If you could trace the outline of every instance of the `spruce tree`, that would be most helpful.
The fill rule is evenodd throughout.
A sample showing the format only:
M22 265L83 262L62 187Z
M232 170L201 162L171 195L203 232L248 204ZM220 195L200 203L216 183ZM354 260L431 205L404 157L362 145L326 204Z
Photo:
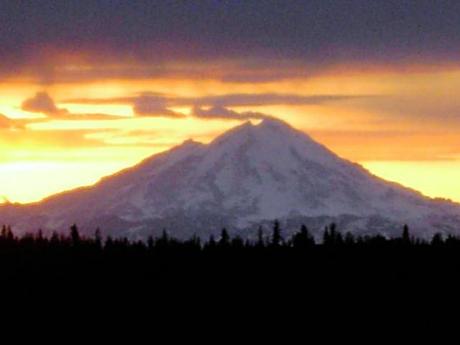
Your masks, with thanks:
M409 228L407 224L405 224L403 228L402 238L402 242L405 244L410 244L411 242L409 230Z
M73 224L70 229L70 234L71 240L73 245L78 245L80 241L80 237L77 225L75 224Z
M223 228L221 232L221 237L219 243L220 246L224 247L228 247L230 243L230 237L226 228Z
M272 246L276 247L280 246L282 242L282 238L280 224L278 220L275 220L273 230L272 239L272 243L271 241Z

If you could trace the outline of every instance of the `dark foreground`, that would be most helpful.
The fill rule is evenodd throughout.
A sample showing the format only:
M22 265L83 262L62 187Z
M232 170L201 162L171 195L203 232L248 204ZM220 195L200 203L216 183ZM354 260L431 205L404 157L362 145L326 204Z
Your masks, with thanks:
M360 320L375 321L366 315L392 315L386 321L393 324L406 315L418 317L421 324L430 323L431 317L425 317L427 308L453 306L460 289L460 239L435 236L432 241L419 241L411 238L407 229L400 238L388 239L380 237L355 238L349 235L343 236L332 227L326 230L322 244L316 244L305 228L289 240L282 239L281 231L276 225L269 237L246 242L238 238L229 238L225 230L218 240L212 239L203 243L196 238L183 242L172 239L165 234L160 238L150 239L147 243L108 239L103 240L97 235L91 239L81 238L75 226L69 236L44 237L40 234L17 238L5 227L0 238L0 288L4 303L35 305L46 308L57 305L66 308L89 306L89 311L109 305L113 308L129 305L145 309L151 316L161 313L162 317L176 318L180 315L195 315L205 312L211 319L216 315L237 313L239 319L268 316L276 312L277 317L313 317L317 320L350 321L351 314L360 311Z
M169 238L166 233L162 237L146 242L131 242L125 239L114 240L110 238L103 240L97 235L91 239L81 238L75 226L68 236L44 236L40 234L17 238L5 227L0 238L0 287L8 294L24 297L48 296L52 298L100 298L110 296L137 298L145 296L158 297L162 293L182 295L205 295L218 297L225 293L256 299L267 291L277 291L277 298L286 298L297 293L310 298L316 293L328 291L337 296L352 293L358 289L364 294L385 290L389 294L393 292L415 297L420 292L443 285L446 289L457 287L460 282L460 240L454 237L443 238L437 235L430 241L422 241L411 238L407 229L400 238L386 239L380 236L360 238L341 234L332 227L326 230L322 244L317 244L305 228L288 240L283 239L281 230L276 225L271 234L253 241L244 241L239 238L230 238L224 230L219 239L212 238L204 243L197 237L184 242Z

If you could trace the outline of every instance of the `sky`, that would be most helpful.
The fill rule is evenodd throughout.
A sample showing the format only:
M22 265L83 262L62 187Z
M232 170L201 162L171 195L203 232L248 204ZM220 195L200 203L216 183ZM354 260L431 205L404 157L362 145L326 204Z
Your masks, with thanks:
M190 138L207 143L228 129L248 120L257 121L267 117L277 117L304 131L344 158L360 163L374 174L419 190L429 196L460 200L460 20L460 1L391 0L231 1L120 1L112 0L22 1L4 0L0 5L0 202L33 202L60 191L96 182L99 178L134 164L151 155L168 149Z

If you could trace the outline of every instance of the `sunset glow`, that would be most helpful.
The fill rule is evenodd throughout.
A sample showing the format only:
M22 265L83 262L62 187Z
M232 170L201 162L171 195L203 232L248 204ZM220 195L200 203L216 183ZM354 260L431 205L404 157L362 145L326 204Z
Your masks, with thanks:
M417 189L430 196L450 198L460 202L460 190L456 176L459 166L458 134L460 123L445 110L456 108L457 99L453 95L460 90L460 71L448 71L395 73L375 70L364 72L350 70L346 72L309 78L260 83L229 83L211 79L136 80L109 80L101 82L88 82L80 81L46 86L31 82L8 80L0 84L0 92L5 96L0 106L1 112L22 127L5 127L1 129L0 146L0 181L2 199L17 202L31 202L61 191L96 182L101 177L134 164L146 157L174 146L189 138L206 142L244 120L233 119L200 119L190 115L195 101L237 95L246 95L247 100L235 100L229 109L239 112L254 111L281 118L301 129L343 157L361 163L372 172L382 177ZM136 98L145 93L167 95L172 101L168 109L184 116L180 118L161 116L137 116L133 108ZM55 103L55 108L64 110L61 114L51 115L39 111L33 112L22 109L21 104L39 92L45 92ZM277 94L287 96L276 101Z
M1 11L0 124L0 199L24 203L40 200L54 193L93 183L103 176L132 165L151 155L168 149L190 138L206 143L230 128L248 120L257 121L268 116L277 117L302 130L344 158L360 163L377 175L419 190L427 195L460 201L460 187L457 176L460 165L460 68L456 49L459 38L454 23L458 21L454 11L433 11L430 4L392 6L384 3L372 5L369 11L360 11L360 4L345 6L339 2L324 12L316 12L316 6L269 5L264 12L257 3L217 4L211 2L178 5L141 2L136 6L121 4L109 8L96 1L77 11L70 3L51 6L36 4L30 6L31 20L21 24L24 18L13 7L7 6ZM404 20L393 25L398 12ZM171 13L168 19L161 13Z

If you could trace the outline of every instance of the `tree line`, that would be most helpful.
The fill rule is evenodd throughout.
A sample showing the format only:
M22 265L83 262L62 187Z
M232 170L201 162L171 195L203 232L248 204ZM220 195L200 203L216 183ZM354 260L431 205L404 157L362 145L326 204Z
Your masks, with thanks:
M436 233L429 240L411 236L408 225L403 225L400 237L389 238L379 234L371 235L355 235L351 232L341 233L334 222L325 227L320 239L316 239L307 227L303 225L292 236L285 238L279 221L274 221L271 232L265 232L261 226L258 230L256 239L243 239L240 235L232 236L226 228L222 229L219 236L211 235L206 241L195 235L186 240L181 240L169 235L165 229L159 237L150 236L145 240L132 241L125 237L117 238L110 236L103 238L100 228L96 229L92 237L82 236L76 224L72 225L67 233L54 232L49 236L45 236L42 230L32 233L27 233L21 236L16 236L11 226L3 225L0 232L0 247L35 247L93 248L101 251L124 247L128 249L141 250L165 250L169 248L176 250L192 248L199 251L215 250L248 249L300 249L304 250L316 248L389 247L387 248L402 246L439 247L443 246L460 247L460 237L453 235L444 236L440 233Z
M286 236L279 222L275 221L269 232L260 228L254 239L232 236L225 228L217 235L204 240L196 236L183 240L176 239L165 231L158 237L149 237L146 241L101 236L101 230L96 230L93 236L83 236L76 225L71 226L67 233L54 233L45 236L43 230L17 237L10 226L2 226L0 233L0 296L26 296L42 301L52 300L85 299L95 300L128 296L144 301L157 296L155 304L184 297L188 301L178 300L184 303L202 300L227 302L235 298L248 299L247 305L254 303L254 298L264 305L269 301L284 301L291 296L297 296L295 303L313 303L307 296L327 295L328 300L343 299L343 294L359 292L359 298L368 293L388 294L395 288L403 287L412 293L442 286L460 290L460 237L437 234L428 240L416 238L405 225L399 237L387 238L381 235L363 236L340 232L334 223L324 228L321 238L316 238L305 225L290 237Z

